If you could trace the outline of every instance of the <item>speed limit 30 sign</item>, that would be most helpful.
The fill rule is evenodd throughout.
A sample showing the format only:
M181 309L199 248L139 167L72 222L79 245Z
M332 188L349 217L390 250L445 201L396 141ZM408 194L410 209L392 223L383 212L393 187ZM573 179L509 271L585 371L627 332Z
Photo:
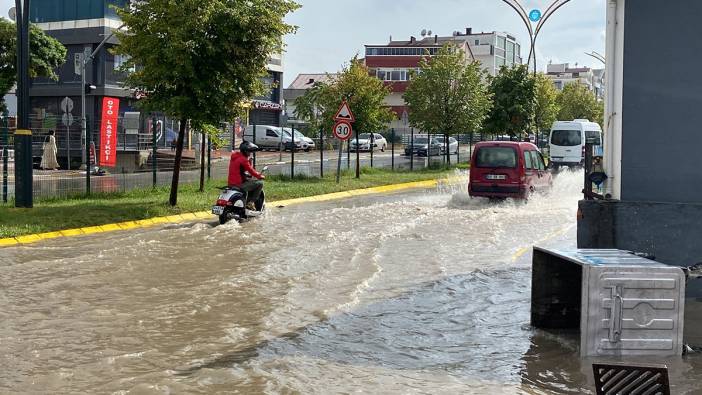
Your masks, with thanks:
M333 129L333 133L335 137L343 141L347 140L351 137L352 133L352 127L350 123L346 121L338 121L335 125Z

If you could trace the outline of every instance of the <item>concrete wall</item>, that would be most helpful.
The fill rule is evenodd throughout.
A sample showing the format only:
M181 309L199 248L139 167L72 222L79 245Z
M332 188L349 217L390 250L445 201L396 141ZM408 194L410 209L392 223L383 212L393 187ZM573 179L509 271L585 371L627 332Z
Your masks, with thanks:
M654 0L626 1L625 18L625 38L623 88L623 113L622 186L621 200L629 201L702 203L702 157L700 143L702 134L699 114L702 107L702 80L696 71L702 63L702 41L695 38L702 36L702 26L699 22L699 17L702 13L702 0L680 0L665 2Z

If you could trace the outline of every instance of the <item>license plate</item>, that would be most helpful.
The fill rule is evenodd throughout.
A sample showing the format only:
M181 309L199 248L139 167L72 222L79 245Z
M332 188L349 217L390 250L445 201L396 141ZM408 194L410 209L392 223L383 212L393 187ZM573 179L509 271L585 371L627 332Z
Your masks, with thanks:
M504 175L486 175L485 179L486 178L488 180L505 180L506 178L506 176Z
M224 212L224 207L220 206L213 206L212 209L212 214L217 215L222 215Z

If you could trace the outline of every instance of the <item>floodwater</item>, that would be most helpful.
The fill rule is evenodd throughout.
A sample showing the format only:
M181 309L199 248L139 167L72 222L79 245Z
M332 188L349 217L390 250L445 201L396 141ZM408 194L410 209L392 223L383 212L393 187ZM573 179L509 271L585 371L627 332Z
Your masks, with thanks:
M467 198L464 186L271 209L266 217L243 224L198 223L56 241L0 251L0 393L110 393L119 394L232 393L442 393L511 394L592 393L591 361L578 358L577 334L551 334L529 327L530 245L573 245L580 175L564 173L557 178L553 192L524 203L509 201L497 204ZM702 393L702 386L696 379L702 371L702 360L694 355L668 362L675 393Z

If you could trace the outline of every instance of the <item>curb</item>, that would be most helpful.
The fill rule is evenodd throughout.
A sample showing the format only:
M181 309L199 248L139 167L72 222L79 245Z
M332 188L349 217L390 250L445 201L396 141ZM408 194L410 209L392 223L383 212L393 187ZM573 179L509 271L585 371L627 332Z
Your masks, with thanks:
M42 241L54 239L138 229L146 228L162 224L173 223L179 223L201 219L208 219L213 217L211 213L206 211L187 213L162 217L157 217L148 219L72 229L36 234L25 235L9 238L0 239L0 248L37 243ZM312 202L322 202L373 194L385 193L404 190L436 187L440 180L428 180L407 183L397 184L339 192L321 195L276 201L267 203L268 206L279 207Z

